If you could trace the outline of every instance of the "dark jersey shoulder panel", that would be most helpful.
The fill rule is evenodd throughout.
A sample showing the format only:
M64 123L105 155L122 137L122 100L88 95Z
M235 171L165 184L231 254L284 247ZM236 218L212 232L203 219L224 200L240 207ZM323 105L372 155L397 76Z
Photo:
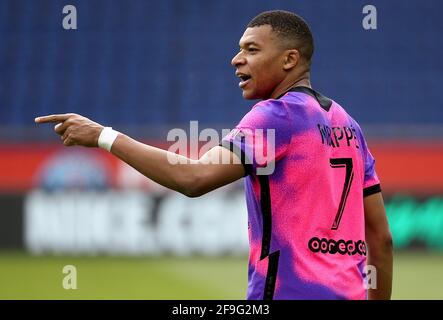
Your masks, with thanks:
M289 92L301 92L311 96L312 97L316 99L319 104L325 111L329 111L332 105L332 100L311 88L303 86L298 86L290 89L278 97L277 99L279 99Z

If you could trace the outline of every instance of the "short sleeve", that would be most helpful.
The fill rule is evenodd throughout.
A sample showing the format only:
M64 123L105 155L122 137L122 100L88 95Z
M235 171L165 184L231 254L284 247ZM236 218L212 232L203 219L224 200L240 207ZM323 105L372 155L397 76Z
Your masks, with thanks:
M277 100L267 100L258 103L250 110L230 133L224 137L220 145L231 150L240 158L245 168L246 174L268 175L273 173L275 167L275 163L286 154L292 135L291 121L288 116L286 106L283 101Z
M366 141L360 128L358 127L360 135L360 145L362 149L362 154L364 162L364 172L363 193L364 197L377 193L381 191L380 181L375 170L375 160L368 147Z

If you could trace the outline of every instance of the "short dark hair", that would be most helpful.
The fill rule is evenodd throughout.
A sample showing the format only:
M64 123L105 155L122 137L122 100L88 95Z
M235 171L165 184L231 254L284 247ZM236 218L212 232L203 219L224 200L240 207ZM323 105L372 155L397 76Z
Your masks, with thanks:
M247 26L249 28L265 25L270 25L275 33L283 39L287 40L288 44L294 48L299 50L301 56L305 58L309 66L310 65L312 56L314 51L314 43L312 34L310 28L303 18L291 12L280 10L274 10L272 11L268 11L261 13L251 20Z

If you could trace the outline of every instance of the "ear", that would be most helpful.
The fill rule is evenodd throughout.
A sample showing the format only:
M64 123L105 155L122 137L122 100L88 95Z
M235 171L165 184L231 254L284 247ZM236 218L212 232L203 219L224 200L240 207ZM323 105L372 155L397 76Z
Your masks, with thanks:
M286 50L286 51L284 59L283 69L286 71L288 71L293 68L296 67L300 60L300 54L298 50L296 49L295 49Z

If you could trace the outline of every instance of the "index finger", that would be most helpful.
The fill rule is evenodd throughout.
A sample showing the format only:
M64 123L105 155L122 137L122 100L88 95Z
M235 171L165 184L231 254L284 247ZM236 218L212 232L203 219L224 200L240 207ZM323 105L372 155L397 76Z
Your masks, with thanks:
M54 114L56 115L51 115L39 117L36 117L35 120L36 123L45 123L58 122L62 122L68 119L72 114Z

